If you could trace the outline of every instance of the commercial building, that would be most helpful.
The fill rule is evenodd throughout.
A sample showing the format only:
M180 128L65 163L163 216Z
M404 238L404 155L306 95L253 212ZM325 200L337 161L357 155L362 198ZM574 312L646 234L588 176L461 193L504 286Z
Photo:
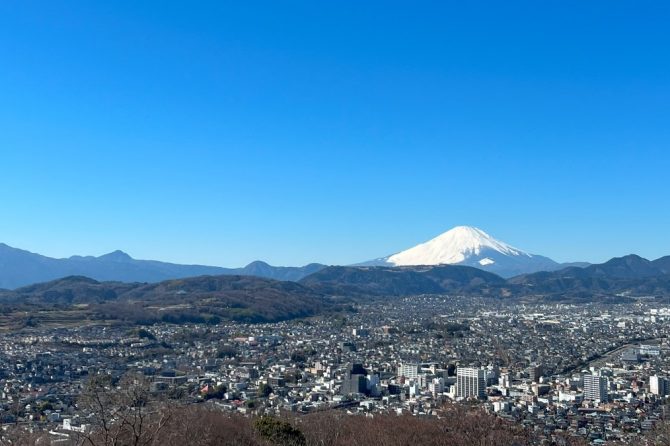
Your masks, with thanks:
M353 394L367 394L368 390L367 370L359 363L353 363L346 373L342 385L342 392L344 395Z

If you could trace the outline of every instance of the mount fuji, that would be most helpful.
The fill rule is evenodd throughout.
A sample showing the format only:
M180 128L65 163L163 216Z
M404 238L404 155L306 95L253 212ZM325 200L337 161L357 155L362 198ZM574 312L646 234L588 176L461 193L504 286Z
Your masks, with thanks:
M531 254L494 238L482 230L474 227L466 226L458 226L430 240L398 253L361 264L361 266L410 266L455 264L476 267L499 275L503 277L509 277L541 271L552 271L568 266L556 262L549 258L539 255Z

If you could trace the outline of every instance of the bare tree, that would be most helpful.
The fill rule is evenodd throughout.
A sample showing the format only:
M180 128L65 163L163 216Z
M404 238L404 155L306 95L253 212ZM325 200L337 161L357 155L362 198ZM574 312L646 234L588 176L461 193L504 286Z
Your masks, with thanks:
M670 422L666 421L663 421L658 423L648 436L649 441L648 442L649 445L660 446L670 446Z
M143 377L139 375L127 375L115 384L109 376L97 375L90 379L86 388L78 402L78 406L89 414L87 420L90 426L77 434L77 444L93 446L149 446L153 444L159 434L172 419L173 408L152 397L149 388L149 382Z
M252 418L234 414L227 414L215 409L207 407L207 405L190 405L177 408L173 420L167 428L162 430L156 443L162 446L180 446L184 445L195 446L264 446L268 443L260 441L252 425Z
M44 438L48 438L48 434L40 433L32 433L27 431L20 426L15 425L13 426L8 426L6 430L1 433L0 440L0 446L32 446L40 443ZM49 444L48 442L41 444Z

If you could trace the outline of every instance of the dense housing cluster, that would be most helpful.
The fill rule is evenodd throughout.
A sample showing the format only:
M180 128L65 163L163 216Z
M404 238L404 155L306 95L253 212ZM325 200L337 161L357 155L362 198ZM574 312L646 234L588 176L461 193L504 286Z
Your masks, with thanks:
M319 317L268 324L221 323L217 325L188 325L160 324L139 327L90 325L77 328L26 329L0 336L0 398L2 423L35 432L51 432L55 440L90 429L95 413L79 401L92 377L109 377L111 386L124 386L123 376L143 376L155 397L186 404L203 404L220 411L239 415L292 413L296 415L335 410L346 414L439 417L446 408L461 405L473 406L527 428L548 442L565 437L581 438L594 444L617 439L633 441L653 430L664 418L669 385L670 358L668 351L670 309L649 300L638 300L635 304L605 305L526 304L487 299L429 295L371 301L356 305L355 312L342 316Z

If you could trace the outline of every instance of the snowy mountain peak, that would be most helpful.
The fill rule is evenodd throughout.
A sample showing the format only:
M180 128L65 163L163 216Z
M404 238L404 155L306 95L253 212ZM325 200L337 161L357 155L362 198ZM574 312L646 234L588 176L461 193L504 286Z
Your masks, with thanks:
M494 252L507 256L523 256L532 257L527 253L495 239L481 229L468 226L458 226L426 242L388 257L386 261L397 266L416 265L457 264L486 253L486 256L476 259L481 266L496 263L489 253Z
M482 230L472 226L458 226L426 242L389 256L358 264L362 266L411 266L456 264L475 267L507 277L539 271L553 271L561 266L557 263L546 257L529 253L498 240L494 238Z

